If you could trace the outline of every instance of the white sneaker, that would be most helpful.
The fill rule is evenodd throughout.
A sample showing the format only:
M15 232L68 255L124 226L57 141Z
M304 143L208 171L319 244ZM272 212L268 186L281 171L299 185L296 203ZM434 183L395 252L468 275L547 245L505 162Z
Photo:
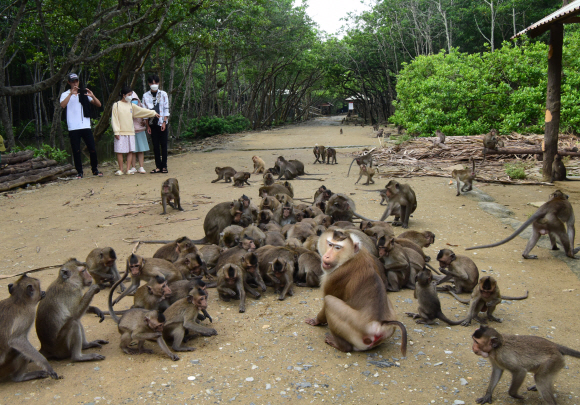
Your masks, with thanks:
M115 172L115 175L120 176L124 174L121 170L119 170Z
M138 171L139 173L146 174L146 170L142 167L140 167Z
M134 167L130 169L130 171L129 169L127 173L129 174L133 174L137 172L137 169Z

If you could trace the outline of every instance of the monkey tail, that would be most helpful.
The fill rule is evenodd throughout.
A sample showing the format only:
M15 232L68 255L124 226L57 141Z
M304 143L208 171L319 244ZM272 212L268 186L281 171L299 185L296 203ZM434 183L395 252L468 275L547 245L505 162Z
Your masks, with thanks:
M149 240L147 241L138 241L139 243L148 244L167 244L175 242L175 240Z
M570 356L578 358L580 358L580 351L577 351L573 349L561 345L557 345L558 349L561 354Z
M202 239L196 240L192 240L192 243L197 244L209 244L209 243L206 238L205 235Z
M353 159L349 168L349 170L347 174L347 177L349 177L350 171L353 163L354 163L356 159L357 158Z
M475 160L472 156L471 158L472 162L472 174L475 175Z
M464 250L471 250L487 248L495 247L507 243L513 239L527 228L531 224L543 214L539 214L536 212L510 236L498 242L492 244L472 247L467 248Z
M470 300L466 300L461 298L455 294L455 292L448 290L449 293L458 301L464 304L468 305L470 304Z
M442 274L428 263L425 263L425 267L426 267L432 271L439 275L440 275Z
M111 288L108 301L109 313L113 320L118 324L120 320L115 313L114 309L113 308L112 298L115 290L127 277L129 273L129 268L127 268L124 275L116 282L115 282Z
M398 326L401 330L402 338L401 346L401 350L402 354L406 357L407 345L407 331L405 325L398 321L382 321L381 324L384 325L394 325Z
M504 300L520 300L527 299L528 297L528 291L526 291L524 296L517 297L513 297L505 296L501 295L501 299Z
M353 212L353 215L358 218L361 219L368 221L373 221L374 223L374 220L367 218L355 212Z
M449 325L453 326L461 324L463 321L464 320L456 321L452 321L447 318L440 310L437 315L437 319L438 318L443 321Z

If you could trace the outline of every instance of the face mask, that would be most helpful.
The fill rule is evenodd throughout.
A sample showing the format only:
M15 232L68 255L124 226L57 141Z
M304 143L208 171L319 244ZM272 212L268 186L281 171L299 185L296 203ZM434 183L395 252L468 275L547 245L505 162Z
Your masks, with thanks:
M158 90L159 86L158 84L154 84L150 85L151 90L155 92L156 91Z
M138 101L136 100L132 100L131 103L137 105L138 105Z
M133 98L129 95L130 96L126 96L125 99L127 102L131 103L132 99Z

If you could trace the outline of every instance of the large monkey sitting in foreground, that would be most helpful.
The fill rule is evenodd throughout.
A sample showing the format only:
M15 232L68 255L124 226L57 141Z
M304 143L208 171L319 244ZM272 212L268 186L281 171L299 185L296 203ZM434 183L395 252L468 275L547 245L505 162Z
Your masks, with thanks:
M385 287L379 275L375 260L365 249L361 249L362 241L354 234L347 230L326 231L319 237L318 250L322 258L322 268L324 273L321 279L321 286L324 298L322 309L315 318L304 320L312 326L328 324L330 332L325 339L326 343L344 352L369 350L380 344L393 335L396 326L400 327L402 334L401 352L406 356L407 335L405 326L396 320L394 308L387 296Z
M539 240L540 236L548 234L552 246L552 250L559 250L556 243L556 236L558 237L565 250L566 255L571 258L577 258L573 255L578 251L574 250L575 226L575 219L572 205L567 201L568 196L557 189L550 197L549 201L545 203L526 221L511 235L503 240L492 244L467 248L469 250L495 247L508 242L514 238L532 223L532 237L530 238L522 255L526 259L537 259L537 255L528 255Z

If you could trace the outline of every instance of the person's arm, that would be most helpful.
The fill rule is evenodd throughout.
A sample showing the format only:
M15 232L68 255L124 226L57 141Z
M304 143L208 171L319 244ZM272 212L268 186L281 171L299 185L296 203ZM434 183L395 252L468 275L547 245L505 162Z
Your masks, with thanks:
M132 105L132 116L135 118L146 118L159 117L159 115L153 110L148 109L140 107L136 105Z
M120 139L118 134L120 130L119 113L119 107L118 102L113 105L112 110L112 116L111 123L116 140Z
M97 107L101 107L101 103L96 97L91 90L87 88L86 91L86 95L91 98L90 102Z
M163 102L161 107L160 112L162 123L161 129L163 132L166 128L167 123L168 125L169 114L170 116L169 109L169 102L167 93L165 93L165 97L163 97Z
M71 89L68 94L68 95L63 98L64 94L64 92L61 96L60 104L62 108L65 108L68 104L73 93L73 89L71 87ZM73 94L77 94L76 90ZM75 89L77 89L76 86Z

